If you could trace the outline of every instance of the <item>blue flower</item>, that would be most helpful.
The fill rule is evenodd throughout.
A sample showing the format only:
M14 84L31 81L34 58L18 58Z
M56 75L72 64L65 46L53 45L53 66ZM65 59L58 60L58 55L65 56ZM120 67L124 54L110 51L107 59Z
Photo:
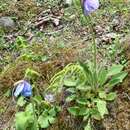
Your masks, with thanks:
M27 81L23 80L20 81L16 82L18 83L15 83L16 88L13 94L15 97L19 97L17 96L21 95L25 97L30 97L32 94L32 87Z
M83 0L82 2L83 6L82 4L83 10L85 15L88 15L93 12L99 8L99 0Z

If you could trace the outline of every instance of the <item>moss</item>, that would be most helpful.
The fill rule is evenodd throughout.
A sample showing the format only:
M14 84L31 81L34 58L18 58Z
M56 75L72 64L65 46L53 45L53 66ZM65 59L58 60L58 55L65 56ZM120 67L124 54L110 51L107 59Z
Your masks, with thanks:
M37 7L36 2L32 0L22 0L18 1L10 2L7 9L4 11L2 13L3 16L7 16L5 15L10 16L8 15L12 16L16 17L16 16L20 19L22 19L27 20L33 16L33 15L38 13L40 9L41 8Z

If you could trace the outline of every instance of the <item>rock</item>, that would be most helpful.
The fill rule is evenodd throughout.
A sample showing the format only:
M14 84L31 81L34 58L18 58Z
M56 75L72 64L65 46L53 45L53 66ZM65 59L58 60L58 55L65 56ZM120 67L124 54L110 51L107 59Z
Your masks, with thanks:
M61 21L57 18L54 18L53 21L54 26L57 26L55 27L59 26L60 22Z
M108 33L106 34L105 34L100 37L101 41L106 43L110 43L118 37L119 36L115 33Z
M0 27L7 31L13 30L15 27L15 22L9 17L1 17L0 20Z

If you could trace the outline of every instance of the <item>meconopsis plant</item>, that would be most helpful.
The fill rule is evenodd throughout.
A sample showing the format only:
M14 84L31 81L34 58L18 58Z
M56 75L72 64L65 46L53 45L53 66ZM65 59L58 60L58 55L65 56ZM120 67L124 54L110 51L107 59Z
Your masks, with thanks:
M97 78L97 71L96 73L97 69L97 61L96 57L97 53L97 47L95 39L97 39L94 37L96 37L94 32L93 23L92 25L93 19L92 21L91 13L93 13L99 8L100 4L99 5L99 0L81 0L81 5L83 12L84 15L89 26L91 32L90 32L92 35L93 51L93 61L94 67L93 65L94 68L95 78ZM96 83L95 86L96 88Z
M97 64L97 57L96 59L97 52L96 37L94 31L93 22L93 15L90 15L93 13L99 8L100 4L98 0L81 0L81 5L83 13L89 26L90 30L89 34L92 34L92 38L93 56L92 62L87 61L87 64L82 62L76 63L71 63L67 65L64 69L54 75L50 81L50 85L49 86L46 90L46 92L50 92L55 94L56 95L62 92L62 93L66 92L68 94L65 98L65 103L69 104L67 107L67 111L72 115L76 117L82 117L84 125L83 124L84 130L93 130L93 121L96 120L101 120L108 114L107 103L113 101L117 96L116 92L113 92L113 87L122 82L123 80L127 75L127 73L123 71L124 66L119 64L120 65L113 65L110 67L103 67L99 64ZM47 100L49 99L53 99L51 95L47 96ZM76 11L82 11L77 9L80 7L75 5ZM80 0L74 0L75 3ZM79 3L76 4L79 5Z

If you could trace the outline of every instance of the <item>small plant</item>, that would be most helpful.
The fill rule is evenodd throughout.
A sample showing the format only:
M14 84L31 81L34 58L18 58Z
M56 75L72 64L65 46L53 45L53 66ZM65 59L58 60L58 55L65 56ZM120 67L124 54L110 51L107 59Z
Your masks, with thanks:
M20 97L17 103L18 108L22 108L24 107L26 108L22 111L16 113L15 122L15 124L16 130L38 130L42 128L48 128L48 127L56 122L57 115L60 111L60 107L56 106L57 105L52 105L48 102L44 100L43 100L41 96L35 96L30 99L32 100L27 100L23 97Z
M46 91L50 91L55 93L53 94L57 94L57 93L62 91L64 86L66 92L68 92L69 93L66 99L66 102L68 102L70 107L67 108L68 112L74 116L81 117L86 124L84 127L84 130L92 130L92 123L94 119L99 120L103 119L106 114L108 114L107 103L107 102L112 101L116 98L116 92L111 91L117 84L121 83L126 76L127 74L126 72L122 71L124 66L119 64L120 65L113 65L109 68L110 67L105 67L98 64L97 63L97 57L96 59L97 51L97 47L95 39L95 34L93 30L92 20L91 19L90 14L96 10L99 6L99 1L97 0L82 0L81 3L84 15L88 17L85 17L87 22L88 22L92 35L92 39L93 45L92 43L93 51L93 62L88 62L87 64L83 63L71 64L67 65L64 69L55 75L54 76L51 80L51 84L50 85Z
M48 56L46 55L39 55L34 53L30 51L28 52L24 52L20 57L25 60L32 61L42 61L43 62L48 60Z
M3 3L3 1L0 1L0 12L5 11L6 10L8 6L7 3Z
M121 63L121 64L125 64L127 61L123 53L123 47L122 49L120 41L118 37L116 37L116 39L111 43L113 44L107 45L106 46L107 52L107 56L112 62L117 61Z
M25 38L21 36L18 36L16 39L16 44L15 42L16 46L16 50L17 49L19 50L24 49L28 47L28 44Z
M65 102L69 104L66 109L73 116L82 118L84 125L84 130L93 130L92 124L94 120L100 120L104 118L104 116L108 114L107 103L112 101L117 97L116 92L113 92L113 88L123 81L127 74L127 73L123 71L124 66L119 64L120 65L113 65L110 67L105 67L97 64L97 60L96 56L97 54L97 50L94 31L93 30L93 22L90 16L91 13L98 9L99 5L99 0L81 0L81 3L77 3L82 5L83 13L88 17L86 19L83 14L80 20L85 20L87 24L89 24L92 35L93 58L92 62L82 63L81 62L77 63L73 63L68 65L61 71L54 75L50 82L51 83L44 93L45 95L41 94L34 83L35 83L36 78L40 76L37 72L29 68L26 70L24 80L18 83L14 95L17 100L17 105L18 111L16 114L15 122L15 126L16 130L38 130L47 128L56 122L57 116L61 109L57 104L59 104L54 100L54 95L61 93L64 87L64 91L68 92L65 98ZM23 37L18 37L16 41L16 49L21 51L23 55L20 57L34 61L40 60L43 58L39 55L35 55L31 50L26 53L29 47L26 41ZM115 50L115 46L109 49L112 50L112 55L115 55L116 51ZM47 94L45 93L50 91L54 94ZM26 77L30 82L25 81ZM52 0L48 3L51 4ZM28 94L28 89L30 93ZM81 12L81 7L80 10ZM46 56L45 59L46 61Z
M35 83L36 78L40 76L38 72L37 72L32 69L28 68L25 72L25 73L24 80L22 80L19 81L14 84L15 88L13 92L14 99L17 99L17 107L18 111L15 116L15 126L16 130L38 130L42 128L46 128L55 123L56 121L57 115L60 111L60 107L53 103L55 102L53 95L49 94L45 94L43 98L34 84L32 85L27 81L25 79L27 79L34 83ZM21 111L18 110L23 110ZM36 89L36 93L35 91Z
M85 130L89 130L88 127L91 127L92 119L99 120L103 119L105 114L108 114L107 106L107 102L112 101L116 98L116 92L112 92L113 87L122 82L125 77L126 77L127 73L123 71L122 72L123 66L121 65L113 65L113 66L109 68L97 67L100 68L96 70L96 76L95 74L95 70L92 63L88 64L79 63L77 64L70 64L66 66L63 70L58 73L52 78L50 86L47 90L48 91L50 90L54 92L54 93L61 92L62 88L65 87L65 91L69 92L69 96L66 98L66 102L73 104L71 107L67 108L68 112L73 115L83 117L83 121L84 121L88 122L86 126L85 125Z

